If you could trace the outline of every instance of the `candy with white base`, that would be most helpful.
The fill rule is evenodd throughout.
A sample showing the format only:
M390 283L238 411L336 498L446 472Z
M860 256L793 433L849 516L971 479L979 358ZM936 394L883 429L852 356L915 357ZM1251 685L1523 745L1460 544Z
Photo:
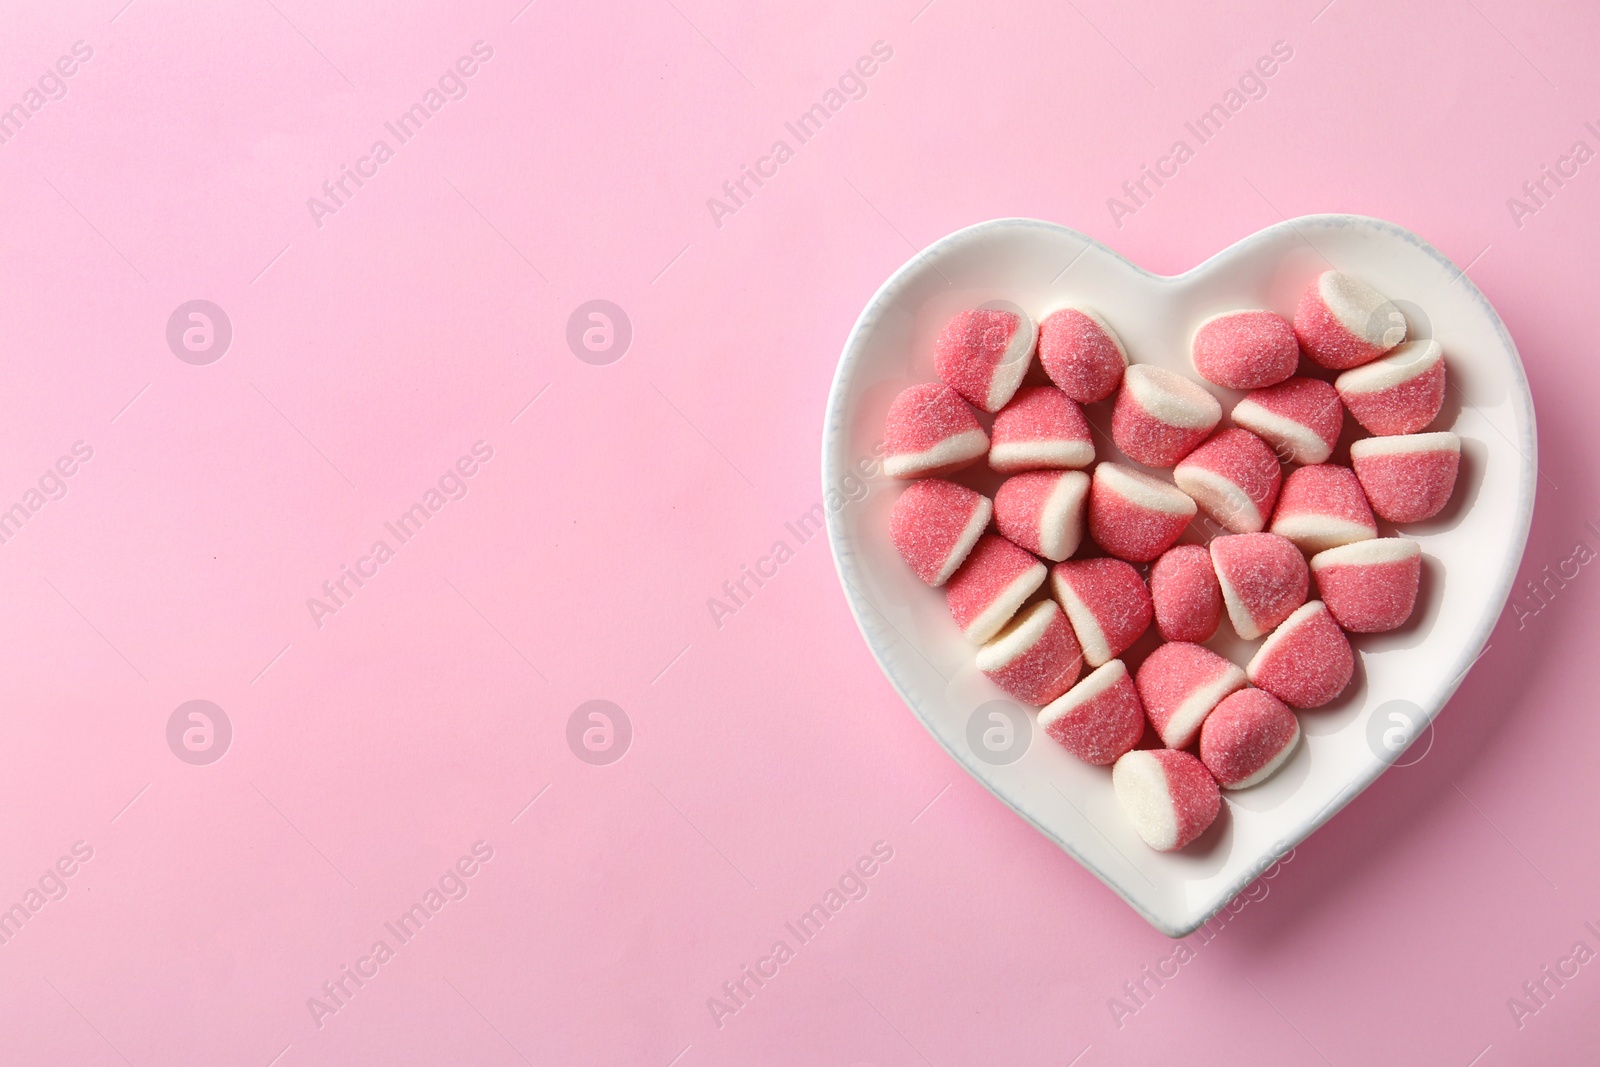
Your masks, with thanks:
M1460 462L1460 439L1450 431L1363 439L1351 444L1352 467L1374 511L1388 521L1396 523L1415 523L1434 517L1446 506L1453 492Z
M1024 703L1040 706L1047 704L1064 694L1078 678L1082 663L1081 652L1070 624L1054 601L1043 600L1022 609L997 635L978 650L976 660L979 670L1009 694Z
M1085 506L1090 484L1090 477L1080 470L1057 471L1041 470L1014 475L1003 483L996 492L994 503L995 524L1001 534L1016 544L1048 560L1059 561L1068 559L1079 548L1084 528Z
M1180 849L1199 837L1215 820L1221 808L1220 791L1215 781L1198 758L1185 752L1168 749L1130 751L1119 759L1113 768L1112 782L1115 795L1139 836L1153 849L1164 852Z
M970 406L950 387L941 383L925 383L903 390L891 404L886 421L884 469L891 477L905 479L950 473L962 469L987 452L989 441Z
M1048 377L1071 399L1081 404L1102 401L1117 390L1128 362L1126 353L1114 330L1099 314L1089 308L1063 308L1052 312L1039 323L1038 347L1040 362Z
M1145 728L1145 715L1132 679L1121 660L1113 659L1088 674L1067 692L1040 711L1037 723L1048 736L1084 762L1097 766L1110 765L1140 742Z
M1295 544L1275 533L1256 533L1215 537L1209 544L1210 555L1231 624L1242 639L1253 640L1274 629L1307 601L1310 574L1305 558Z
M1313 708L1325 705L1342 693L1354 674L1354 655L1348 640L1323 602L1314 599L1292 614L1266 639L1245 669L1250 682L1296 708Z
M1167 748L1184 748L1191 744L1211 710L1227 695L1244 687L1247 681L1244 671L1235 664L1201 645L1184 642L1168 642L1157 647L1137 670L1135 684L1150 721Z
M947 323L935 344L935 369L939 377L972 403L987 412L998 412L1012 398L1032 361L1037 334L1033 320L1021 312L999 309L973 309L960 312Z
M1439 414L1445 394L1446 369L1441 345L1433 339L1405 342L1380 359L1343 373L1335 380L1335 387L1344 404L1360 425L1375 435L1414 434L1424 429Z
M1271 446L1282 460L1304 465L1320 464L1328 459L1342 432L1344 408L1334 387L1325 381L1309 378L1292 378L1282 384L1252 392L1234 407L1231 417L1235 424L1258 435Z
M1374 360L1403 341L1406 333L1406 321L1403 314L1393 303L1372 287L1348 275L1330 269L1316 278L1303 293L1294 318L1294 328L1301 347L1312 360L1330 369L1349 369Z
M1099 558L1059 563L1051 572L1053 590L1072 624L1087 663L1093 667L1101 666L1130 647L1149 627L1153 612L1149 591L1143 579L1132 566L1120 560Z
M1109 554L1134 562L1152 561L1178 540L1198 510L1195 502L1186 494L1171 484L1145 474L1125 465L1102 462L1094 470L1089 498L1088 526L1091 537Z
M1322 464L1294 469L1284 481L1270 528L1272 532L1288 538L1309 555L1340 545L1377 536L1376 520L1360 483L1351 468L1336 465Z
M1024 386L995 418L990 433L989 465L992 469L1006 473L1047 468L1080 468L1088 466L1094 459L1095 451L1089 426L1078 405L1060 390L1051 386Z
M1029 553L996 534L984 534L979 540L963 565L946 584L946 599L951 614L964 634L975 643L981 644L993 638L1045 580L1048 574L1047 568Z
M1222 313L1209 318L1196 329L1191 346L1191 358L1197 373L1214 384L1233 389L1258 389L1281 383L1293 375L1299 361L1299 345L1291 324L1279 315L1263 310L1245 310Z
M1263 782L1279 770L1292 754L1301 732L1298 719L1287 705L1263 689L1250 688L1233 693L1217 705L1202 727L1199 746L1200 759L1223 789L1245 789Z
M1152 565L1149 583L1156 625L1164 640L1200 643L1208 640L1216 633L1223 611L1223 596L1206 546L1188 544L1173 546Z
M890 515L890 537L902 557L925 583L935 587L943 585L963 562L989 523L993 509L990 500L975 491L944 479L930 478L910 483L896 501Z
M1320 597L1341 627L1348 632L1371 633L1393 630L1406 622L1414 610L1420 583L1422 561L1419 543L1405 538L1376 538L1330 549L1311 558L1310 569L1315 576Z
M1180 374L1147 364L1136 364L1126 369L1112 412L1112 437L1118 448L1131 459L1151 467L1171 467L1202 443L1221 419L1221 405L1214 396L1197 383Z
M1244 429L1231 428L1219 432L1176 465L1173 477L1178 487L1195 501L1199 510L1234 534L1262 531L1272 513L1282 483L1282 471L1277 457L1261 438Z

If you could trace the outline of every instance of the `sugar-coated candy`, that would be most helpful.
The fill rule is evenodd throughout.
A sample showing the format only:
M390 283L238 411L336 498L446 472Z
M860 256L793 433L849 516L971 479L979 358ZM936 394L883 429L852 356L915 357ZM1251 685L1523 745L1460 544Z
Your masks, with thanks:
M964 563L946 584L947 606L962 632L973 642L981 644L993 638L1044 581L1048 573L1047 568L1025 550L995 534L984 534L979 540Z
M1180 374L1147 364L1136 364L1127 368L1113 407L1112 420L1112 438L1118 448L1131 459L1151 467L1171 467L1203 442L1220 420L1222 413L1219 401L1199 384Z
M1351 446L1352 467L1374 511L1388 521L1396 523L1414 523L1434 517L1446 506L1453 492L1460 461L1460 440L1452 431L1372 438L1355 441Z
M945 326L935 344L935 369L940 378L973 404L990 413L997 412L1012 398L1032 361L1037 333L1033 319L1016 311L980 308L959 312Z
M1317 277L1304 291L1294 318L1294 329L1302 349L1314 361L1330 369L1348 369L1372 361L1405 340L1406 322L1403 314L1393 303L1372 287L1346 274L1330 270Z
M1231 417L1235 424L1256 434L1274 448L1281 459L1302 465L1320 464L1328 459L1342 432L1344 408L1334 387L1327 382L1311 378L1292 378L1278 385L1251 392L1234 407Z
M1433 339L1402 343L1382 358L1341 374L1334 383L1339 396L1357 422L1371 433L1379 435L1414 434L1424 429L1439 414L1445 394L1446 370L1442 347Z
M1045 468L1083 468L1093 461L1095 454L1090 428L1077 403L1053 386L1024 386L995 417L990 433L989 464L992 469L1006 473Z
M970 406L950 387L941 383L924 383L906 389L891 403L886 421L884 469L892 477L904 479L949 473L962 469L987 452L989 441Z
M1222 698L1246 685L1246 674L1237 665L1201 645L1184 642L1168 642L1157 647L1145 660L1136 673L1135 684L1150 721L1167 748L1183 748L1191 744L1205 719Z
M1137 562L1150 562L1175 543L1197 511L1195 502L1175 486L1124 465L1102 462L1094 470L1089 496L1088 523L1090 535L1107 552L1122 559Z
M1217 782L1225 789L1245 789L1266 780L1284 764L1292 753L1300 736L1299 720L1282 701L1262 689L1248 688L1237 691L1221 701L1207 718L1201 730L1199 748L1200 758Z
M1316 580L1320 597L1341 627L1348 632L1367 633L1388 631L1403 625L1413 612L1419 588L1422 564L1420 546L1414 541L1403 538L1375 538L1330 549L1313 556L1309 565Z
M1149 591L1143 579L1132 566L1120 560L1097 558L1057 564L1051 572L1053 590L1072 624L1087 663L1093 667L1099 667L1123 652L1149 628L1153 612Z
M1243 310L1218 314L1206 320L1196 329L1191 346L1191 358L1197 373L1214 384L1233 389L1255 389L1279 384L1294 375L1299 359L1299 345L1291 324L1279 315L1266 310Z
M1145 715L1132 679L1121 660L1113 659L1088 674L1067 692L1039 711L1038 724L1045 733L1079 759L1094 765L1110 765L1141 741L1145 727Z
M996 492L994 504L995 523L1000 533L1016 544L1048 560L1059 561L1068 559L1079 547L1084 529L1085 504L1091 480L1085 472L1073 470L1041 470L1021 473L1008 478Z
M997 635L978 650L976 660L979 670L1009 694L1024 703L1041 706L1050 703L1070 689L1080 673L1082 662L1081 652L1070 624L1054 601L1043 600L1024 608Z
M1164 640L1200 643L1208 640L1216 633L1223 611L1223 598L1207 546L1189 544L1173 546L1152 565L1149 583L1156 625Z
M1276 502L1282 481L1282 472L1278 458L1262 439L1248 430L1231 428L1220 431L1177 464L1173 474L1176 485L1196 502L1198 509L1232 533L1256 532L1264 528Z
M1377 536L1376 520L1361 485L1351 468L1335 465L1322 464L1294 469L1284 481L1270 528L1272 532L1288 538L1310 555L1340 545Z
M1199 759L1189 753L1170 749L1138 749L1126 753L1115 764L1112 775L1114 793L1138 834L1151 848L1165 852L1180 849L1201 835L1215 820L1221 808L1220 791L1215 781Z
M1209 543L1210 556L1232 626L1242 639L1252 640L1274 629L1307 601L1310 574L1305 557L1294 543L1277 534L1263 533L1218 536Z
M1081 404L1103 400L1117 390L1128 362L1125 350L1115 332L1098 313L1088 308L1068 308L1055 310L1040 321L1038 346L1040 362L1047 376L1071 399Z
M1262 644L1245 670L1250 682L1296 708L1315 708L1326 704L1342 693L1354 675L1354 655L1348 639L1322 601L1312 600L1290 615Z
M896 501L890 513L890 537L902 557L925 583L936 587L944 584L962 563L989 524L993 508L989 499L971 489L943 479L929 478L910 483Z

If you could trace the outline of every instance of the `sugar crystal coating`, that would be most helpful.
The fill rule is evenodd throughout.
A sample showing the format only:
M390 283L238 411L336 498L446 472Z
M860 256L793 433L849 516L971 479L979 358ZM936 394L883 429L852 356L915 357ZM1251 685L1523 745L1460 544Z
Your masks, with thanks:
M1348 369L1372 361L1405 339L1406 319L1395 305L1372 287L1348 275L1330 269L1318 276L1304 291L1294 318L1294 329L1302 349L1313 361L1331 369Z
M1414 434L1424 429L1439 414L1445 394L1446 367L1441 346L1433 339L1403 343L1378 360L1344 372L1335 380L1335 388L1353 417L1368 431L1377 435Z
M1223 598L1208 550L1204 545L1174 545L1152 565L1149 583L1156 625L1163 638L1169 641L1205 642L1216 633L1223 611Z
M1001 534L1016 544L1048 560L1059 561L1069 558L1078 548L1083 534L1086 503L1090 482L1089 475L1077 470L1041 470L1021 473L1008 478L997 490L994 503L995 523Z
M1231 623L1241 639L1252 640L1274 629L1307 601L1310 573L1305 557L1293 543L1275 533L1264 533L1218 536L1209 545L1210 555Z
M1361 485L1351 468L1328 464L1293 469L1284 481L1270 527L1271 531L1289 539L1309 555L1339 545L1378 536L1376 521Z
M1327 704L1343 692L1353 676L1355 656L1346 636L1324 604L1314 599L1298 609L1270 635L1247 666L1246 673L1251 683L1268 691L1294 708L1314 708Z
M998 309L973 309L959 312L945 326L935 344L935 369L939 376L972 404L987 412L997 412L1010 400L1020 384L1032 360L1037 329L1030 318L1018 312Z
M965 559L989 523L992 512L991 501L975 491L944 479L929 478L909 483L896 501L890 515L890 533L892 541L902 557L925 583L936 587L944 584Z
M1050 313L1040 322L1038 346L1040 362L1049 378L1071 399L1081 404L1101 401L1117 390L1128 362L1125 350L1113 329L1093 310L1086 308L1063 308Z
M1266 310L1242 310L1215 315L1201 324L1195 332L1191 347L1191 358L1197 373L1214 384L1235 389L1256 389L1278 384L1292 376L1298 364L1299 346L1292 325L1280 316Z
M1157 647L1145 660L1136 673L1135 684L1150 720L1165 745L1170 748L1183 748L1192 743L1205 719L1222 698L1246 685L1246 673L1233 663L1201 645L1183 642L1168 642Z
M885 471L892 477L905 479L950 473L962 469L987 452L989 443L971 408L953 389L943 383L924 383L903 390L890 405L885 428Z
M1300 736L1299 721L1289 707L1264 689L1241 689L1222 700L1207 718L1201 730L1199 748L1200 758L1217 782L1225 789L1247 789L1269 778L1288 760Z
M1083 468L1093 462L1095 454L1090 428L1078 405L1060 390L1051 386L1024 386L995 417L990 433L989 465L992 469L1006 473L1045 468Z
M1147 364L1136 364L1127 368L1113 407L1112 436L1117 447L1132 460L1153 467L1171 467L1202 443L1221 419L1221 404L1200 385L1180 374Z
M1174 485L1152 477L1125 465L1102 462L1094 469L1089 495L1088 526L1091 537L1108 553L1128 561L1145 562L1153 560L1178 540L1198 510L1194 501Z
M1051 571L1053 590L1072 624L1088 665L1097 667L1119 655L1136 641L1149 627L1153 612L1149 591L1143 579L1132 566L1120 560L1098 558L1059 563Z
M1146 719L1132 679L1121 660L1113 659L1094 670L1063 695L1041 710L1037 721L1047 735L1078 758L1093 765L1109 765L1138 744L1143 736Z
M1444 508L1452 496L1459 469L1460 440L1453 432L1436 432L1413 435L1380 437L1359 440L1351 444L1352 467L1374 511L1391 523L1413 523L1432 518Z
M1076 681L1082 666L1081 652L1070 624L1054 601L1043 600L1024 608L992 639L981 647L977 654L977 667L1009 695L1025 703L1040 706L1047 704L1064 694Z
M1256 532L1264 528L1276 502L1282 482L1282 471L1277 457L1261 438L1244 429L1230 428L1219 432L1178 463L1174 471L1174 480L1178 487L1193 499L1202 512L1232 533Z
M1315 577L1320 597L1341 627L1348 632L1368 633L1389 631L1405 624L1414 610L1420 583L1422 560L1419 544L1405 538L1376 538L1329 549L1311 558L1310 568Z
M1182 848L1201 835L1215 820L1221 809L1220 792L1216 783L1199 759L1189 753L1170 749L1128 751L1113 767L1113 788L1116 796L1139 836L1152 848L1164 852Z
M1344 408L1335 388L1327 382L1311 378L1292 378L1280 384L1251 392L1234 407L1231 417L1235 424L1256 434L1269 444L1281 460L1306 465L1323 463L1328 459L1342 432Z
M1047 577L1048 569L1028 552L997 535L984 533L973 548L967 559L946 584L947 605L961 630L973 642L981 644L993 638Z

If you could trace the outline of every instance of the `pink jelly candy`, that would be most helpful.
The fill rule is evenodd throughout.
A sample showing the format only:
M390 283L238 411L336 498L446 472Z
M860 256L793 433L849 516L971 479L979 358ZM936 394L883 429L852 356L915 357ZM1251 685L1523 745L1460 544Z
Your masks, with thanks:
M1047 568L1025 550L994 534L984 534L979 540L962 566L946 584L947 606L962 632L973 642L981 644L993 638L1048 576Z
M1300 607L1266 639L1245 669L1250 682L1296 708L1315 708L1326 704L1342 693L1354 675L1354 655L1348 640L1323 602L1314 600Z
M1376 521L1362 487L1351 468L1336 465L1323 464L1294 469L1284 482L1270 528L1272 532L1288 538L1309 555L1340 545L1377 536Z
M1114 793L1137 833L1151 848L1164 852L1180 849L1201 835L1215 820L1221 808L1220 792L1215 781L1199 759L1189 753L1170 749L1141 749L1128 752L1116 762L1111 775Z
M1287 705L1264 690L1251 688L1239 690L1222 700L1207 718L1201 730L1199 749L1200 758L1217 782L1225 789L1245 789L1266 780L1284 764L1292 753L1300 736L1299 721Z
M1114 393L1120 384L1128 361L1125 350L1112 328L1095 312L1087 308L1062 308L1051 313L1040 322L1038 347L1040 362L1048 377L1071 399L1081 404L1100 401Z
M1328 459L1342 432L1344 409L1335 388L1327 382L1310 378L1292 378L1281 384L1252 392L1234 407L1231 417L1235 424L1256 434L1269 444L1283 461L1306 465L1323 463Z
M1145 715L1132 680L1121 660L1113 659L1092 671L1067 692L1040 711L1037 721L1045 733L1079 759L1094 765L1109 765L1139 743L1144 733Z
M1191 744L1205 719L1222 698L1246 685L1246 673L1233 663L1201 645L1183 642L1168 642L1157 647L1145 660L1136 673L1135 684L1150 721L1168 748L1183 748Z
M1195 502L1175 486L1120 464L1101 462L1094 470L1089 496L1088 525L1090 535L1107 552L1122 559L1137 562L1150 562L1177 541L1197 511Z
M1202 443L1221 419L1221 407L1217 399L1201 386L1183 375L1147 364L1136 364L1127 368L1113 408L1112 437L1118 448L1131 459L1151 467L1171 467Z
M892 477L902 479L950 473L962 469L987 452L989 441L970 407L953 389L941 383L925 383L903 390L890 405L885 430L885 472Z
M1278 458L1261 438L1246 430L1233 428L1221 431L1177 464L1173 477L1178 487L1195 501L1200 510L1232 533L1256 532L1264 528L1276 502L1282 481L1282 473Z
M1348 369L1374 360L1405 339L1406 323L1403 313L1378 291L1348 275L1331 270L1323 273L1308 286L1299 302L1294 321L1294 329L1302 349L1313 361L1331 369Z
M1357 422L1371 433L1379 435L1414 434L1424 429L1440 413L1445 393L1446 371L1442 348L1436 341L1422 340L1403 343L1382 358L1341 374L1334 383L1339 396Z
M1081 468L1094 461L1095 451L1089 426L1078 405L1060 390L1050 386L1026 386L996 415L990 434L989 464L992 469L1006 473L1045 468Z
M1241 639L1252 640L1274 629L1306 602L1309 586L1309 571L1304 555L1291 541L1272 533L1254 533L1216 537L1210 543L1210 556L1231 623Z
M1012 398L1032 361L1036 338L1036 327L1031 318L1018 312L998 309L974 309L959 312L946 325L935 344L935 369L940 378L973 404L987 412L997 412Z
M978 650L976 659L979 670L1009 694L1024 703L1041 706L1050 703L1071 688L1081 669L1081 652L1069 622L1054 601L1043 600L1024 608L992 639Z
M1310 565L1322 600L1339 625L1348 632L1365 633L1390 631L1404 624L1413 612L1419 588L1422 564L1420 546L1414 541L1402 538L1375 538L1330 549L1313 556Z
M1374 511L1390 522L1399 523L1419 522L1434 517L1443 509L1452 495L1459 467L1460 441L1456 434L1449 431L1362 439L1351 444L1352 467Z
M1191 358L1197 373L1214 384L1233 389L1257 389L1281 383L1293 375L1299 361L1299 346L1292 325L1279 315L1263 310L1242 310L1215 315L1198 326L1192 341Z
M943 479L931 478L910 483L896 501L890 515L890 537L902 557L925 583L936 587L944 584L962 563L988 525L993 510L990 500L971 489Z
M1223 610L1223 599L1208 549L1204 545L1176 545L1161 556L1151 568L1149 584L1157 628L1165 640L1199 643L1210 639L1218 628Z
M1120 560L1097 558L1057 564L1051 571L1053 590L1072 624L1087 663L1093 667L1101 666L1131 646L1149 627L1153 611L1149 591L1139 573L1130 565Z
M1080 470L1023 472L1006 480L996 492L994 504L995 523L1001 534L1016 544L1050 561L1065 561L1078 549L1084 529L1085 504L1090 485L1090 477Z

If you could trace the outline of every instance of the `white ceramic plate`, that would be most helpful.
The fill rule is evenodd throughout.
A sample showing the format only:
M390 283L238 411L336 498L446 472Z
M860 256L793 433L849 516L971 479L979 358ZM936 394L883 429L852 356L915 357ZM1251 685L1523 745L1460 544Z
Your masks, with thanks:
M879 475L863 501L828 511L830 539L846 597L873 654L906 703L958 763L1170 937L1193 931L1393 764L1410 741L1423 735L1482 650L1508 595L1530 527L1536 480L1534 415L1526 378L1513 343L1493 308L1460 269L1417 236L1391 224L1358 216L1305 217L1262 230L1181 276L1153 276L1075 230L1036 220L1004 219L968 227L933 244L896 271L865 307L844 348L827 407L822 451L824 490L848 491L880 441L887 408L900 389L933 378L933 338L953 312L995 300L1011 301L1038 318L1063 301L1097 308L1119 333L1132 359L1195 375L1187 357L1192 327L1214 312L1260 306L1290 317L1308 280L1330 265L1373 284L1406 311L1412 337L1434 337L1446 351L1450 388L1436 428L1451 428L1462 438L1462 466L1454 497L1443 515L1400 531L1422 542L1426 570L1416 612L1405 628L1388 634L1355 636L1357 675L1340 701L1301 715L1304 739L1283 769L1258 788L1225 794L1224 812L1202 838L1177 854L1157 854L1140 841L1113 798L1108 769L1083 765L1036 728L1033 708L1019 709L973 667L974 652L946 611L943 591L926 587L899 558L887 535L888 514L901 485ZM1236 640L1225 622L1210 646L1244 665L1254 645ZM1108 428L1108 402L1089 406L1091 423ZM1105 432L1097 434L1098 459L1117 458ZM1347 418L1347 435L1333 461L1345 463L1354 421ZM1229 411L1240 394L1213 388ZM984 470L976 483L991 489L999 480Z

